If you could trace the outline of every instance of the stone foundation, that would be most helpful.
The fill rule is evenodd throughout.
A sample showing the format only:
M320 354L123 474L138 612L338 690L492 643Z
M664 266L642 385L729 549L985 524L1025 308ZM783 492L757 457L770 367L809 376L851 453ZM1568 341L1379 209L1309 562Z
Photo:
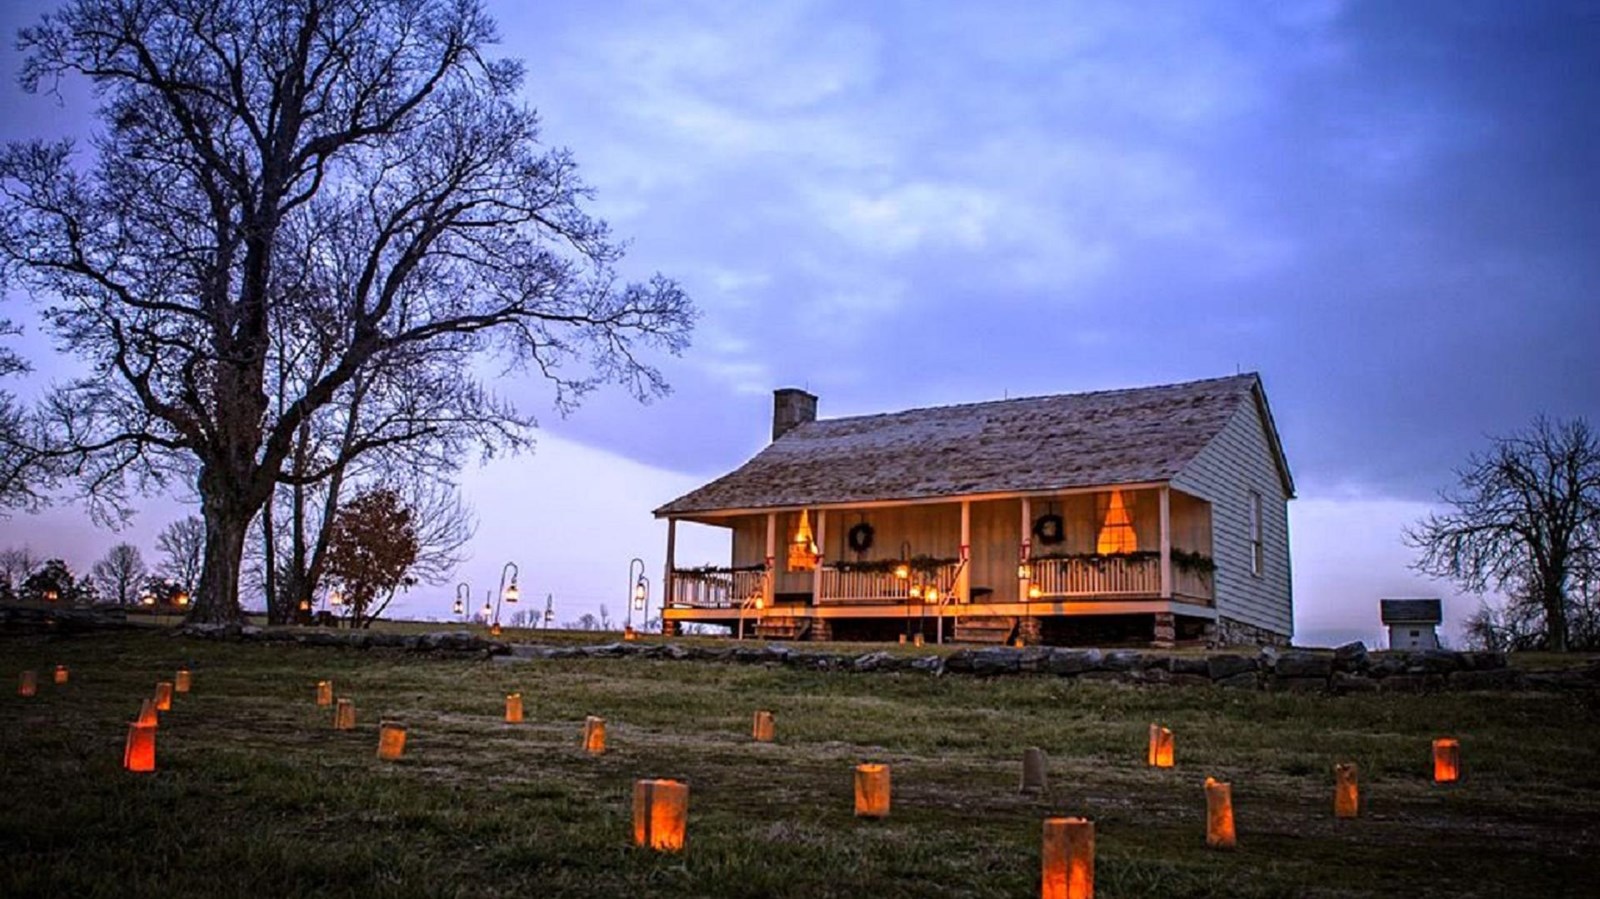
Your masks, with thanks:
M1240 646L1268 646L1287 647L1291 641L1287 635L1255 626L1238 620L1219 616L1213 628L1208 626L1206 635L1207 645L1213 647Z

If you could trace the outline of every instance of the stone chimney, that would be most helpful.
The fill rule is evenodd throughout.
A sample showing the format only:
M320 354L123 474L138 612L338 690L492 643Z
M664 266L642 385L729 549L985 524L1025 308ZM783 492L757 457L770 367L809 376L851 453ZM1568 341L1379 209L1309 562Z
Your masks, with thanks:
M798 425L816 420L817 404L817 397L801 389L795 388L782 388L774 391L774 407L772 429L772 439L775 441Z

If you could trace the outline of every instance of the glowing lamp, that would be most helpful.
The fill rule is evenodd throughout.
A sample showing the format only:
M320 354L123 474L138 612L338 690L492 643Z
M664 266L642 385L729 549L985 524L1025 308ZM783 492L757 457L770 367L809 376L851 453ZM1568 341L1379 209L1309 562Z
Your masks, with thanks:
M18 695L24 697L31 697L36 695L37 691L37 681L35 671L31 670L21 672L18 690Z
M151 772L155 770L155 744L157 727L153 724L132 723L129 728L125 744L123 764L124 769L133 772Z
M1460 752L1459 741L1454 738L1435 738L1433 742L1434 782L1439 783L1446 783L1458 781L1460 774Z
M159 720L153 699L146 698L141 701L141 707L138 718L136 720L139 725L148 726L153 728L157 726Z
M353 730L356 722L356 709L352 699L340 698L336 702L333 726L337 730Z
M316 702L319 707L327 707L332 705L334 700L333 686L333 682L328 680L318 681L316 688Z
M754 713L752 735L754 740L758 742L773 742L775 735L775 721L774 714L767 710L759 710Z
M514 604L518 602L520 597L520 591L514 578L510 584L503 593L503 598L506 603Z
M1039 599L1042 595L1042 591L1040 587L1031 583L1028 590L1028 595L1029 599Z
M1172 767L1174 763L1174 738L1171 730L1152 723L1149 730L1149 746L1147 756L1147 761L1150 766L1163 768Z
M176 672L174 684L175 693L186 694L191 691L192 683L192 676L190 671L186 669L181 669Z
M154 698L157 711L163 712L170 711L172 706L173 688L173 682L157 682Z
M681 782L668 779L643 779L635 782L633 794L633 841L636 846L659 851L680 851L684 848L689 793L688 786Z
M1036 747L1031 747L1024 750L1022 765L1022 776L1020 792L1024 794L1041 794L1047 789L1047 758L1043 750Z
M1208 777L1204 785L1207 803L1207 823L1206 842L1208 847L1220 849L1233 849L1236 845L1236 838L1231 800L1231 785Z
M1013 648L1020 649L1025 648L1026 644L1024 638L1018 637L1014 639L1012 644Z
M866 763L857 766L854 775L855 816L878 819L888 817L891 801L891 779L889 766L882 764Z
M1357 766L1353 763L1340 763L1334 765L1335 784L1334 811L1336 818L1357 818L1359 813L1359 796L1357 778Z
M458 599L453 603L452 610L452 614L459 616L464 613L464 607L462 601Z
M927 602L936 603L940 600L940 592L937 587L930 586L927 590L926 594Z
M765 604L764 601L764 596L757 596L754 603L754 608L759 611L763 609Z
M496 621L490 628L491 636L499 637L502 633L501 625Z
M910 574L909 566L905 564L900 564L895 567L894 571L894 575L897 579L904 580L908 579Z
M908 591L909 596L914 599L919 599L922 597L923 589L920 585L912 585Z
M67 665L57 665L54 670L53 677L53 682L58 685L63 685L68 683L70 678L70 673Z
M393 761L402 758L406 741L406 730L402 725L392 722L381 722L379 730L379 741L377 753L379 759Z
M524 720L522 696L519 692L506 695L505 703L505 722L510 723L520 723Z
M298 607L301 612L309 612L311 607L309 600L300 600Z
M188 604L190 597L186 592L179 592L175 598L175 603L179 606L185 606Z
M1094 824L1086 818L1046 818L1043 824L1041 856L1042 872L1041 899L1091 899L1094 895Z
M591 755L604 754L606 746L606 734L605 719L597 716L586 716L583 734L583 750Z

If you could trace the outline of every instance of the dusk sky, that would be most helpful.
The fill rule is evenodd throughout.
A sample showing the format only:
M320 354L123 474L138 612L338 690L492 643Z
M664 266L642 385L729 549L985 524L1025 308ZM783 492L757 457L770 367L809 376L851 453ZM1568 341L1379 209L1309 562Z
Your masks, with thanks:
M536 380L496 382L541 420L537 451L464 474L462 487L481 520L473 558L460 572L479 598L515 560L528 598L554 593L558 619L572 619L604 602L621 617L629 556L640 555L659 582L665 530L649 510L748 459L769 437L772 388L799 385L817 394L825 417L1018 396L1156 384L1256 370L1262 374L1300 495L1290 506L1298 642L1379 641L1378 597L1442 595L1453 626L1478 602L1410 572L1399 529L1421 516L1467 455L1542 413L1600 418L1600 3L1417 2L1117 3L490 2L503 27L502 53L527 62L526 101L542 113L548 143L570 147L597 194L594 207L631 246L625 273L679 278L704 314L683 358L660 360L675 393L646 408L612 390L563 420ZM75 506L0 521L0 546L25 544L83 570L113 542L131 540L154 562L154 533L185 510L174 497L156 497L122 534L93 529ZM92 134L93 97L71 84L60 98L24 95L14 81L21 57L8 44L0 59L0 139ZM72 371L33 328L13 344L39 369L20 394ZM415 589L400 603L409 614L447 616L453 586ZM726 562L726 540L711 532L686 536L679 562ZM0 27L10 36L53 3L17 0L0 7ZM1 314L26 321L27 304L15 295Z

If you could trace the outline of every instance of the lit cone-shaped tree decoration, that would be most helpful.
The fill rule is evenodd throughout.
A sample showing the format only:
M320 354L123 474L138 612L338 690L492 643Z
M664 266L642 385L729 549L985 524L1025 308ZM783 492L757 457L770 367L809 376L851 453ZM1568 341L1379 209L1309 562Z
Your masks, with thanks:
M688 784L668 779L643 779L635 782L633 794L633 841L635 846L661 851L680 851L684 848L689 794Z
M520 693L507 694L505 704L505 722L510 723L521 723L524 719L522 697Z
M889 766L883 764L865 763L857 766L854 775L855 815L859 817L874 818L883 818L888 816L891 803L891 778Z
M157 682L154 698L157 711L163 712L170 711L172 706L173 690L173 682Z
M593 716L586 716L583 735L583 750L592 755L604 754L606 746L606 723L604 718Z
M355 705L351 699L341 698L336 701L334 720L334 730L353 730L356 722L356 712Z
M332 706L334 701L333 682L328 680L318 681L316 692L316 701L318 706L323 707Z
M1334 765L1335 784L1334 811L1336 818L1356 818L1359 814L1359 791L1356 765L1352 763L1340 763Z
M775 737L775 718L773 712L766 710L759 710L754 713L752 736L756 742L772 742Z
M1459 740L1452 738L1435 738L1432 743L1433 751L1434 782L1439 783L1448 783L1457 781L1460 776L1460 751Z
M158 725L158 715L155 706L154 700L150 698L144 698L141 703L141 707L137 721L138 724L153 727Z
M54 671L53 680L56 685L63 685L69 683L70 673L68 666L64 665L56 665Z
M1095 839L1093 822L1082 818L1049 818L1044 821L1041 855L1042 863L1041 899L1092 899L1094 892L1094 869Z
M36 695L37 691L37 683L36 674L33 670L22 671L19 682L18 695L24 697L31 697Z
M1208 847L1222 849L1231 849L1237 846L1231 797L1231 785L1208 777L1205 782L1205 791L1207 803L1207 823L1206 842Z
M136 723L129 726L125 747L123 767L130 772L151 772L155 770L155 744L157 728L154 724Z
M402 725L392 722L381 722L379 730L379 742L377 754L379 759L392 761L400 759L403 755L406 742L406 730Z
M1149 745L1147 754L1148 764L1155 767L1172 767L1174 763L1174 738L1171 730L1152 723L1149 730Z
M181 669L176 672L174 683L174 689L177 694L187 694L191 691L192 683L192 675L190 671L186 669Z
M1041 794L1047 789L1047 759L1043 750L1036 747L1030 747L1024 750L1022 762L1022 776L1020 792L1026 794Z

